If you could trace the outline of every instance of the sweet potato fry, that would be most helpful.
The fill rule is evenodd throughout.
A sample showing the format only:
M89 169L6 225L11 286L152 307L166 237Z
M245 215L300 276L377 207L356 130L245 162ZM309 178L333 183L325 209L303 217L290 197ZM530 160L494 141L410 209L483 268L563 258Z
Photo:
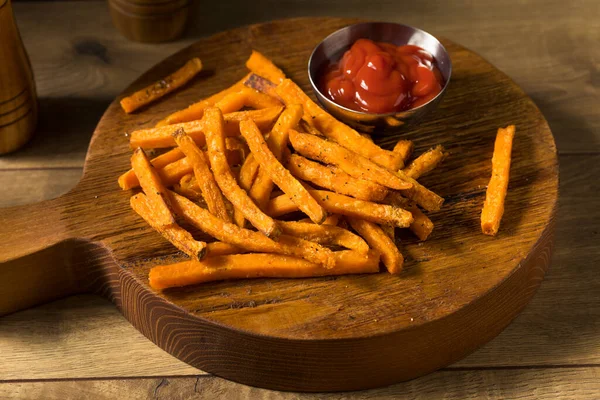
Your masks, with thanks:
M414 179L418 179L430 172L439 165L439 164L445 157L443 146L439 145L424 153L409 163L403 171L407 176Z
M283 221L278 221L284 234L298 237L303 239L324 245L337 245L351 250L355 250L361 253L367 253L369 249L368 244L360 237L345 229L336 226L328 225L319 225L309 222Z
M259 165L254 157L251 152L244 162L240 169L238 182L241 188L248 192L249 192L255 179L259 169ZM245 219L241 210L236 208L234 211L234 221L239 227L244 227L245 223Z
M206 210L201 208L186 198L171 192L175 212L197 228L220 241L231 244L249 251L274 253L298 256L310 261L322 264L326 267L331 267L333 262L332 254L330 250L315 243L295 240L285 235L280 236L280 242L276 242L261 233L238 227L234 224L226 222L214 216Z
M246 62L246 67L253 73L263 77L277 84L281 83L285 79L285 75L279 68L274 65L274 63L263 55L257 51L253 50L251 55Z
M275 221L259 209L244 190L239 186L234 177L224 154L225 150L225 143L223 129L223 118L221 112L218 108L207 108L205 111L206 138L211 168L214 174L218 184L226 198L232 203L234 207L240 210L248 221L259 230L269 237L277 238L279 234L280 230Z
M223 197L212 172L209 167L209 163L204 154L196 145L191 137L190 137L181 129L174 134L174 139L179 147L193 167L194 175L201 190L202 196L207 205L209 211L214 215L228 222L232 221L227 211Z
M346 218L354 230L364 238L370 246L381 253L381 258L388 271L392 274L398 274L402 268L404 258L393 241L379 226L371 222L355 218Z
M168 225L161 225L157 223L157 219L153 209L148 204L147 196L141 193L130 198L130 204L134 211L144 219L151 227L157 231L176 247L194 259L199 260L203 258L207 250L205 242L195 240L190 233L175 223Z
M250 74L248 74L239 81L228 88L209 97L193 104L186 108L171 114L162 120L156 125L157 127L179 123L192 121L201 119L206 108L213 106L227 95L241 89L244 85L244 81L248 78Z
M402 163L399 168L402 168L406 164L414 149L414 145L412 141L408 140L399 140L392 151L399 154L402 161Z
M374 182L355 178L347 174L338 168L333 166L326 166L310 160L296 154L292 154L289 159L286 165L292 175L300 179L314 183L316 185L338 193L354 197L358 199L377 202L384 199L388 191L385 187Z
M206 205L200 189L192 172L182 177L179 182L173 185L173 191L194 201L203 203L204 207Z
M248 76L248 78L244 81L244 85L248 87L256 90L260 92L268 95L277 99L280 99L275 90L277 85L271 81L259 75L253 73Z
M399 154L383 149L378 146L370 140L363 137L356 131L331 116L309 98L295 83L288 79L286 79L276 88L276 92L286 105L295 104L302 104L304 109L303 119L316 128L327 137L348 149L370 160L374 163L390 170L397 170L402 166L402 161Z
M412 184L402 179L392 172L349 150L334 142L325 140L313 135L299 132L290 128L289 133L290 141L295 150L303 156L323 162L323 163L336 165L346 173L356 178L372 181L386 187L398 190L411 188Z
M330 214L323 223L322 225L326 225L337 226L340 220L341 216L338 214Z
M440 209L444 201L444 199L435 193L431 191L413 179L409 177L401 170L397 171L397 173L402 179L412 184L412 188L399 191L406 197L414 201L425 210L430 211L436 211Z
M169 265L157 266L150 270L149 281L151 287L156 290L192 285L206 282L230 279L267 278L303 278L334 275L352 274L375 273L379 271L380 254L372 249L367 255L350 250L334 252L335 266L329 270L319 265L299 258L281 255L260 253L248 254L236 254L213 257L208 257L201 261L187 261Z
M145 153L140 147L134 151L131 161L132 167L138 179L143 190L147 196L150 208L153 209L155 217L155 224L158 226L166 226L176 223L170 209L170 200L166 194L166 190L159 176L150 162Z
M257 109L282 106L282 103L278 100L268 95L248 87L244 86L239 91L229 94L214 105L221 110L223 114L234 112L246 107Z
M246 250L231 244L217 241L213 242L207 243L206 250L206 257L213 257L232 254L241 254L246 252Z
M481 216L481 226L483 234L494 236L497 234L504 211L504 201L507 193L510 171L512 145L515 132L515 126L511 125L505 128L499 128L497 133L492 160L492 175L486 192L486 196Z
M288 130L297 125L302 116L303 110L301 105L290 105L281 113L272 130L267 140L267 145L277 160L282 161L282 152L287 148L288 138ZM260 168L256 180L249 193L250 197L255 201L260 208L264 210L268 204L274 185L269 172L265 168Z
M201 147L205 145L205 137L204 133L205 119L158 127L133 131L130 135L130 147L133 148L141 147L145 149L172 147L176 145L172 136L173 133L179 129L183 129L187 134L193 138L197 145ZM256 110L244 111L229 113L224 115L224 133L228 136L235 136L239 135L239 121L246 119L250 119L254 121L261 130L267 130L271 128L274 122L284 108L280 106Z
M433 231L434 225L432 221L411 201L403 197L397 192L390 192L384 201L387 204L405 209L411 212L413 216L413 221L410 225L410 229L421 241L425 241Z
M309 190L309 192L328 212L365 219L379 224L389 223L397 227L404 228L408 227L413 221L412 215L407 211L397 207L360 200L328 191L320 190ZM268 214L276 218L298 210L298 208L292 200L284 194L270 200L268 210Z
M159 170L165 167L165 166L181 159L186 156L177 147L151 160L151 164L153 165L156 170ZM139 186L139 182L132 168L130 170L120 176L118 179L119 186L124 190L128 190L135 187Z
M120 103L124 111L129 114L141 107L153 102L184 85L194 77L202 68L202 64L199 58L192 58L181 68L172 74L157 82L122 99Z
M325 220L327 213L300 183L290 173L277 159L270 150L262 134L256 125L250 120L240 122L240 130L242 135L246 140L255 158L260 163L260 168L267 171L272 181L298 205L299 209L307 215L315 223L320 224Z

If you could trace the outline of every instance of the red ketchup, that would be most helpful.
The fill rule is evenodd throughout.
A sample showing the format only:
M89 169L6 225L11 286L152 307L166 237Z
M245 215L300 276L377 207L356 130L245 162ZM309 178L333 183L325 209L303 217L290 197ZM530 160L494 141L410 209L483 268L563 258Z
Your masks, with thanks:
M344 55L339 62L328 65L320 81L319 87L326 97L340 105L353 110L371 113L384 113L404 111L425 104L436 96L442 90L443 80L433 56L423 49L414 45L396 46L392 44L372 41L368 39L358 39Z

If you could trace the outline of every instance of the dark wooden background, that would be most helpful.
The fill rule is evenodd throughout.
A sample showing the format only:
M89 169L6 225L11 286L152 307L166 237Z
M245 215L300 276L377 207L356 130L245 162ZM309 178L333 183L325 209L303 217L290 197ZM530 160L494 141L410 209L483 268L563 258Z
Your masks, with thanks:
M475 50L513 78L535 101L551 124L560 154L560 201L555 252L551 269L534 300L503 334L463 361L424 378L378 390L330 395L331 398L524 398L529 399L596 398L600 392L600 275L597 270L600 259L600 213L599 208L600 136L600 2L596 0L575 0L567 3L558 0L446 1L284 0L251 1L231 0L226 3L201 1L194 4L193 17L184 39L159 46L127 42L112 26L106 2L94 1L17 2L13 8L36 75L41 111L39 131L28 146L15 154L0 157L0 207L31 203L58 196L74 185L80 176L87 146L94 126L112 99L141 73L161 59L193 42L196 38L236 26L286 17L326 15L370 18L407 23L451 39ZM0 398L218 398L319 398L323 396L273 392L251 388L217 378L187 366L154 346L125 321L109 302L92 296L79 296L0 318Z

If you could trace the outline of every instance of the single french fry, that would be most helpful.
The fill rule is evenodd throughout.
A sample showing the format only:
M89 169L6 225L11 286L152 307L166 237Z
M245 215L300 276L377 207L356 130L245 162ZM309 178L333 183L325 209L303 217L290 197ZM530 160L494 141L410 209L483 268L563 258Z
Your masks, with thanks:
M439 163L445 158L444 149L440 144L424 153L409 163L402 171L409 177L414 179L418 179L430 172L439 165Z
M279 221L283 233L297 237L324 245L337 245L351 250L355 250L361 253L367 253L369 249L368 244L360 237L345 229L336 226L328 225L319 225L309 222L283 221Z
M407 162L411 155L414 149L414 145L412 141L408 140L399 140L392 151L400 155L402 162L399 169L403 167Z
M412 188L403 190L399 190L401 194L414 201L425 210L430 211L438 211L444 203L444 199L424 186L419 183L414 179L409 177L400 169L397 173L402 179L412 184Z
M130 147L133 148L141 147L145 149L172 147L176 145L172 135L179 129L183 129L187 134L193 138L197 145L201 147L205 145L205 137L204 133L205 119L193 121L134 131L130 133ZM250 119L254 121L261 130L269 130L283 109L281 106L256 110L242 111L230 113L224 115L224 132L226 136L239 136L239 121L246 119Z
M177 147L151 160L151 164L153 165L156 170L159 170L165 167L165 166L181 159L186 156ZM139 182L133 170L131 169L120 176L118 179L119 186L124 190L128 190L135 187L139 186Z
M207 243L206 248L206 257L213 257L226 255L233 254L241 254L247 251L233 244L216 241L214 242Z
M174 138L177 144L193 167L194 175L201 190L202 196L207 205L209 211L214 215L230 223L231 219L227 211L223 197L215 178L209 167L209 163L204 153L197 147L192 138L185 134L184 130L179 130L174 134Z
M157 226L166 226L176 223L170 209L170 202L166 193L166 189L163 185L159 176L142 149L138 148L134 152L131 158L131 162L133 170L138 179L143 190L146 193L150 207L154 210L156 220L155 222Z
M246 62L246 66L251 72L267 79L275 83L279 84L285 79L285 75L273 62L257 51L253 50L251 55Z
M384 201L385 203L408 210L413 215L413 221L408 228L422 241L427 240L434 228L434 224L418 207L418 206L411 201L403 197L397 192L390 192Z
M318 224L322 223L327 216L326 212L300 183L290 173L277 159L269 149L267 144L262 134L256 125L250 120L240 122L240 129L241 133L246 140L255 158L260 163L260 168L267 171L272 181L298 205L299 209L307 215L314 222Z
M282 161L283 150L287 148L288 138L288 130L298 124L303 114L303 110L301 105L290 105L281 113L272 130L267 140L267 145L277 160ZM274 185L269 172L265 168L260 168L254 184L249 192L250 197L255 201L260 208L264 210L268 204Z
M235 179L225 156L225 143L223 129L223 119L221 111L217 108L210 107L205 110L206 140L210 160L210 164L218 185L227 199L232 203L234 207L240 210L249 222L268 237L277 238L280 232L279 228L274 220L259 209L244 190L239 186Z
M275 90L278 85L271 81L259 75L253 73L248 76L248 78L244 81L244 85L251 88L275 98L280 99Z
M379 271L380 254L372 249L367 255L350 250L334 252L335 265L332 269L327 269L318 264L312 263L302 259L285 255L258 253L248 254L236 254L208 257L201 261L187 261L174 264L153 267L150 271L149 278L150 286L155 290L192 285L206 282L230 279L265 278L303 278L334 275L352 274L375 273Z
M259 169L259 165L254 156L250 153L240 168L239 179L238 179L240 187L247 192L249 192L256 177ZM234 221L239 227L244 227L245 223L245 219L242 211L236 208L234 211Z
M309 98L295 83L288 79L286 79L276 88L276 92L286 105L295 104L302 104L304 108L304 113L303 118L310 125L315 127L327 137L348 149L370 160L374 163L390 170L398 170L402 164L402 160L398 154L381 148L371 141L361 136L358 132L336 119L326 112Z
M157 223L158 220L154 211L150 206L146 195L140 193L130 198L130 204L134 211L148 223L151 227L157 231L177 248L196 260L202 259L206 253L207 247L205 242L195 240L190 233L175 223L168 225L161 225Z
M244 81L248 78L250 74L248 74L239 81L228 88L209 97L193 104L186 108L171 114L162 120L156 125L157 127L192 121L201 119L206 108L212 106L229 94L240 90L244 85Z
M274 98L245 86L238 91L227 95L217 103L214 106L220 109L223 114L229 113L241 110L242 108L247 107L258 109L281 106L281 102Z
M359 179L369 180L389 188L398 190L411 188L412 184L402 179L391 171L384 168L334 142L328 141L311 134L301 133L290 128L289 133L289 138L292 145L297 152L306 157L320 161L327 164L331 164L335 165L349 175Z
M299 241L284 235L276 242L261 233L238 227L237 225L219 219L206 210L198 206L186 198L171 192L175 212L189 223L195 226L202 231L218 240L244 249L248 251L273 253L297 256L316 263L322 264L326 267L331 267L333 263L332 252L328 249L317 244L306 241Z
M196 74L202 70L202 63L199 58L192 58L181 68L172 74L157 82L122 99L120 103L124 111L129 114L141 107L153 102L184 85L192 79Z
M319 190L309 190L309 192L328 212L365 219L380 224L389 223L397 227L404 228L409 227L413 220L411 213L401 208L388 205L364 201L356 199L329 191ZM267 213L276 218L298 210L296 204L286 194L270 199Z
M369 180L359 179L353 177L347 174L337 167L331 166L326 166L310 160L296 154L291 154L286 165L292 175L299 179L311 182L318 186L335 192L353 197L362 200L378 202L384 199L388 191L385 187Z
M388 235L378 225L371 222L355 218L346 218L354 230L364 238L370 246L381 253L381 258L388 271L392 274L398 274L402 268L404 259L396 245Z
M497 234L504 211L504 202L507 192L509 180L512 148L513 140L515 132L515 125L510 125L505 128L499 128L497 133L492 160L492 172L490 181L486 191L486 196L481 216L481 226L483 234L494 236Z

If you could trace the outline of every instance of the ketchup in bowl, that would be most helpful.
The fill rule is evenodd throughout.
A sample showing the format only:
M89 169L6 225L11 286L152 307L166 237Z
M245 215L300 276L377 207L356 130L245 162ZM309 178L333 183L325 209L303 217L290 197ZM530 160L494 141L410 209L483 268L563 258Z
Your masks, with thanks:
M322 93L337 104L356 111L380 114L403 111L418 107L428 102L439 94L443 86L442 76L432 55L420 47L413 45L396 46L389 43L375 42L368 39L358 39L339 61L326 66L319 85Z

